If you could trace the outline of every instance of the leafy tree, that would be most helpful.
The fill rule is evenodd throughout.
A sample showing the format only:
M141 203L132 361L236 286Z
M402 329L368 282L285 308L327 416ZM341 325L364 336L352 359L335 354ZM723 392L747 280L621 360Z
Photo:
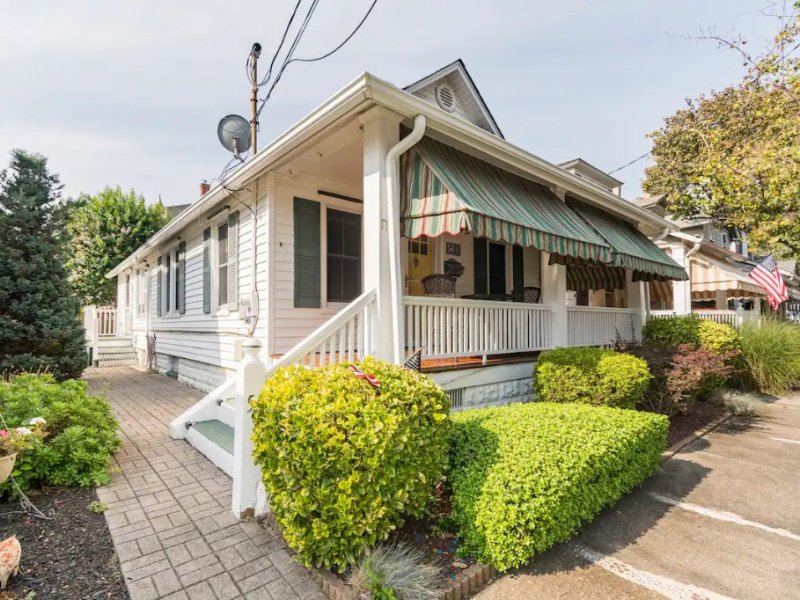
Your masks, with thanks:
M112 303L116 296L115 282L105 278L105 274L134 251L163 226L168 220L166 210L160 203L147 207L143 198L132 190L126 194L119 188L108 187L93 197L83 196L79 201L79 205L72 211L68 226L71 242L71 252L68 265L72 273L72 282L76 292L85 305Z
M752 247L785 256L800 256L800 56L796 53L800 47L800 18L796 9L782 18L781 27L772 47L761 56L750 55L743 39L730 40L712 35L705 37L739 53L748 71L740 83L687 102L687 106L666 119L663 127L651 134L655 164L647 169L643 188L651 194L666 194L669 207L678 218L709 217L722 227L734 227L748 233Z
M79 377L85 365L86 355L79 303L72 294L65 265L65 250L63 210L60 204L60 185L58 176L48 172L46 159L40 155L14 149L9 167L0 174L0 301L0 370L4 373L19 371L50 371L58 378Z

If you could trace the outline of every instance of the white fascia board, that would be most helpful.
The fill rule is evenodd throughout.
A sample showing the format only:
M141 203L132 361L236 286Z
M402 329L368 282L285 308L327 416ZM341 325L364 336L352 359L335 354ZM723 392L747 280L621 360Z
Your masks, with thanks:
M365 73L352 81L304 118L277 138L268 146L262 150L225 180L225 186L219 183L211 188L207 193L177 216L107 274L106 278L113 278L142 259L151 251L157 248L210 209L227 199L231 195L226 189L239 189L285 158L288 154L304 150L304 144L312 143L316 136L333 126L342 119L362 112L371 106L366 86L371 76Z
M480 128L380 79L370 76L369 83L372 98L378 103L408 118L422 113L428 120L428 128L455 139L539 180L545 181L575 194L606 211L633 222L643 222L655 228L673 230L677 228L675 224L591 183Z

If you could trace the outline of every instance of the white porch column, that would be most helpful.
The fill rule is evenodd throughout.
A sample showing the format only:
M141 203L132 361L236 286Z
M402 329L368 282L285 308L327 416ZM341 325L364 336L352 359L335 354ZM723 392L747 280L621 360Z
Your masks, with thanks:
M641 337L641 329L646 321L649 309L646 302L645 286L645 282L639 281L633 281L633 270L625 268L625 295L627 308L636 310L636 317L633 334L634 341L638 341Z
M566 300L567 289L566 266L555 264L550 266L549 261L550 253L541 251L541 290L542 303L549 306L551 310L551 346L556 347L565 347L569 344L568 329L568 318Z
M363 233L364 239L363 262L363 273L364 291L376 289L375 327L371 328L374 338L371 345L377 358L389 361L393 360L393 352L399 341L393 339L392 324L392 306L388 224L388 215L385 160L388 152L399 140L399 127L401 116L388 110L377 108L363 116L363 168Z
M238 518L256 516L258 488L260 483L260 470L255 464L253 458L253 444L252 440L253 424L249 405L250 399L259 395L266 379L266 366L258 355L262 345L258 339L248 337L242 344L244 357L237 370L235 385L235 400L232 496L232 513Z
M684 315L691 314L691 270L690 259L686 258L687 248L682 243L670 245L671 256L678 264L684 266L690 279L686 281L672 280L673 302L673 311L678 315Z

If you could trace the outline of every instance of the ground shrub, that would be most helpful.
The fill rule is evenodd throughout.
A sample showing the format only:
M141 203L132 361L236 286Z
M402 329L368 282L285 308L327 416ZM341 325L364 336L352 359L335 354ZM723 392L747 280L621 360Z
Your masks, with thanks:
M370 359L358 364L365 373L374 374L380 382L380 393L364 380L356 377L346 363L316 369L293 367L279 370L266 384L260 397L252 403L254 428L254 456L262 471L264 484L271 497L271 507L289 545L297 551L303 562L341 570L355 562L363 550L386 538L407 515L422 516L432 496L433 489L442 476L446 460L446 436L449 402L445 393L426 375Z
M650 384L639 405L644 410L672 416L678 414L688 414L697 400L705 400L713 393L725 385L735 371L732 361L733 353L722 353L703 348L696 349L689 345L671 346L651 344L632 350L633 353L645 360L653 377Z
M744 324L739 333L742 356L742 360L753 385L763 392L778 395L785 394L800 381L800 328L797 324L771 319L763 319L759 322Z
M53 376L24 374L0 383L0 412L9 428L31 427L31 421L37 418L45 420L39 425L44 437L19 458L12 474L23 490L35 481L53 485L91 487L109 482L108 469L111 457L119 445L117 422L112 415L108 401L100 397L88 395L86 382L72 379L58 384ZM1 492L10 490L8 482L0 486Z
M519 566L556 543L568 540L605 508L610 506L652 474L659 465L661 453L666 445L668 421L664 416L642 412L581 405L537 402L461 412L452 417L448 479L452 487L452 514L459 527L465 550L503 570Z
M645 362L636 356L607 349L587 347L563 348L542 352L535 368L535 388L539 400L549 402L575 402L624 408L632 408L641 401L650 383L651 377Z
M650 319L643 328L642 335L645 344L654 344L658 346L673 346L688 345L695 349L703 348L720 353L738 352L739 348L738 335L735 329L728 325L705 319L700 318L694 315L662 319Z
M357 600L438 600L445 590L445 580L439 567L429 563L425 555L414 547L402 544L380 544L362 557L349 573L347 580Z

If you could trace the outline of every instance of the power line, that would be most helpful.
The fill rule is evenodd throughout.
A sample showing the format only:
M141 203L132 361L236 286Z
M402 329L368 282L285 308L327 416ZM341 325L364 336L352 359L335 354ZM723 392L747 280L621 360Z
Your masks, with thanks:
M651 151L649 151L642 155L615 169L606 173L609 175L624 169L647 157L651 155Z
M289 31L301 4L302 0L297 0L297 1L291 15L283 32L280 42L273 55L268 69L262 81L258 83L257 87L262 87L270 80L275 63L280 52L286 40ZM248 78L250 79L249 63L251 55L248 55ZM256 85L256 82L251 80L251 85Z
M374 0L371 4L360 21L344 40L331 50L329 52L313 58L293 58L293 53L297 46L296 42L285 58L284 62L267 94L263 100L258 110L259 115L267 101L268 101L282 74L288 65L294 62L304 62L306 63L319 61L329 57L334 54L347 44L351 40L364 24L377 4L378 0ZM316 6L316 2L311 8L310 13ZM299 37L294 40L299 43ZM310 19L310 15L308 15L306 20ZM303 28L299 35L302 35ZM305 21L303 25L308 25Z

